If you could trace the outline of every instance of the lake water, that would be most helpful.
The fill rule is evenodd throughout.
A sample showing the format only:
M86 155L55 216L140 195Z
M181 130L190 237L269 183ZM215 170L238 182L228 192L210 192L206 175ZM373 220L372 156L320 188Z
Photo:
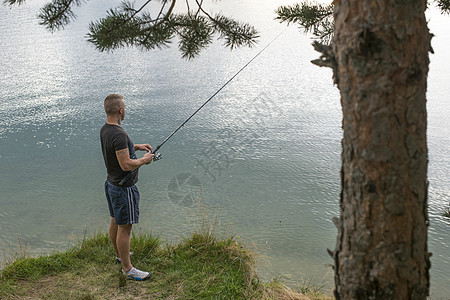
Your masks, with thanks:
M155 147L259 51L286 27L273 20L276 6L294 1L231 0L206 3L208 9L230 15L255 25L261 33L259 44L251 49L245 48L232 51L222 47L222 41L215 42L196 59L188 61L182 59L175 42L170 49L141 52L135 49L125 49L109 53L99 53L84 39L89 21L102 17L117 1L91 1L78 10L78 19L63 31L51 34L37 24L36 14L43 1L33 1L12 10L0 5L0 116L0 253L3 263L11 250L26 244L33 255L71 246L86 233L108 230L109 217L103 187L105 171L97 133L104 122L103 99L111 92L124 94L127 104L127 117L122 125L136 143L147 142ZM141 213L137 232L147 230L171 242L179 241L201 223L205 214L217 233L234 236L260 253L259 272L264 279L279 277L293 287L305 281L333 288L332 261L325 250L334 248L336 231L330 219L338 214L341 124L342 117L338 90L332 85L331 70L313 66L309 61L319 56L312 48L310 37L291 26L161 149L163 160L140 169ZM431 10L429 14L431 31L435 34L428 82L429 150L429 211L430 215L429 246L432 253L431 290L433 299L447 299L450 294L449 222L440 215L449 204L450 144L450 106L447 102L450 91L450 18ZM204 209L197 209L194 203L201 202Z

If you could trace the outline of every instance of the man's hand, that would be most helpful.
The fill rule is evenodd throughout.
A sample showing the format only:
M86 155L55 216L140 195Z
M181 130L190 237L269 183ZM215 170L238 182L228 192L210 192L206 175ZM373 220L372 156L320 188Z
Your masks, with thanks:
M148 152L141 158L143 158L146 165L150 164L152 161L154 157L154 154L150 153L152 152Z
M135 150L139 149L146 150L149 152L146 152L142 158L135 159L131 159L129 155L129 150L130 149L126 148L116 151L116 156L120 166L123 171L130 171L135 169L138 168L144 164L148 165L149 164L150 164L153 159L154 155L150 151L152 149L150 145L146 144L142 145L138 145L137 144L138 148L135 147Z
M134 144L134 149L137 150L145 151L149 152L152 151L152 147L148 144Z

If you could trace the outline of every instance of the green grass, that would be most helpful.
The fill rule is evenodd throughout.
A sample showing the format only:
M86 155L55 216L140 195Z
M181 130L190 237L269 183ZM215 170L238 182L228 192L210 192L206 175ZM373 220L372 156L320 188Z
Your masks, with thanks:
M220 239L209 233L195 233L175 245L170 245L146 233L132 236L131 243L133 252L132 262L135 267L153 272L153 279L145 282L137 282L126 279L121 273L121 267L113 263L115 256L107 234L98 233L82 241L77 245L63 252L56 252L50 255L33 258L19 257L0 272L0 299L7 299L140 299L295 299L307 299L307 298L286 288L282 283L262 283L254 273L255 253L243 247L232 238Z

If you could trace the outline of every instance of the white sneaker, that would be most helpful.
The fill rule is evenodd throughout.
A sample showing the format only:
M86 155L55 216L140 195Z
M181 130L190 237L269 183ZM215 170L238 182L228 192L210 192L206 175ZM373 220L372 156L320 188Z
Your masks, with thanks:
M151 277L151 273L142 271L133 267L132 268L129 272L126 272L122 270L123 274L129 278L134 280L143 281Z

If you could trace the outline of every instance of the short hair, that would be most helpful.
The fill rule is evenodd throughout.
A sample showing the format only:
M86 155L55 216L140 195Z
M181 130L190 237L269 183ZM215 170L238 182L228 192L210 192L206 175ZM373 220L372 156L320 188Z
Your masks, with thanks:
M111 94L107 96L104 101L104 108L107 115L113 115L117 113L118 109L118 108L122 106L124 102L123 101L123 96L119 94Z

